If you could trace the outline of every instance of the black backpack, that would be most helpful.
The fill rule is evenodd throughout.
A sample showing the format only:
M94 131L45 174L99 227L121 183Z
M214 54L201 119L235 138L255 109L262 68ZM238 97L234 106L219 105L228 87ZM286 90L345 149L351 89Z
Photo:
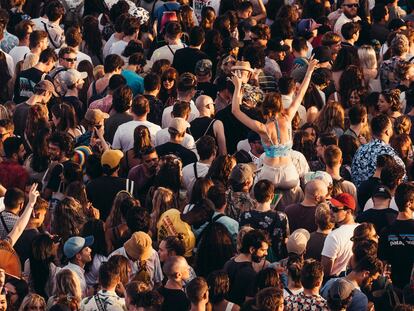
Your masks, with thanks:
M108 85L102 92L98 93L96 87L96 82L95 80L92 84L92 94L89 100L89 105L96 100L104 98L107 94L108 90Z

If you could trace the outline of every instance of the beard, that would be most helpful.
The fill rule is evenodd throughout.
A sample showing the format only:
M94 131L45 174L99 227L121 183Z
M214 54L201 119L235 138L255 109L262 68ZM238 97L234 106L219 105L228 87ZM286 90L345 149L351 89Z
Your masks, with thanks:
M253 253L252 256L252 261L255 263L260 263L265 256L258 256L257 253Z

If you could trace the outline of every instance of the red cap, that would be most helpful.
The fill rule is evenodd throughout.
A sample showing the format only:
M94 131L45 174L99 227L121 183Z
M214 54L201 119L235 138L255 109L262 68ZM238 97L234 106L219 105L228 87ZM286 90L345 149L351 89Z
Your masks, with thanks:
M356 209L356 203L354 197L348 193L342 193L338 195L335 198L331 199L331 202L334 206L339 207L345 207L354 210ZM334 203L333 201L334 199Z

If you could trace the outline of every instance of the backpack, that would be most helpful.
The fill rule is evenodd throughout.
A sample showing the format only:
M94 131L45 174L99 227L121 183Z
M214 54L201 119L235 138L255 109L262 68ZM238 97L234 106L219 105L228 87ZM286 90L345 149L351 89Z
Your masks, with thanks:
M67 93L67 88L66 84L63 79L63 73L68 69L64 67L58 67L51 71L46 77L46 79L50 81L54 84L55 90L58 95L63 96Z
M92 94L89 100L89 104L95 101L96 100L104 98L107 94L108 89L108 85L102 92L98 93L96 87L96 82L95 80L92 84Z
M60 1L64 7L65 11L64 20L64 25L80 25L82 24L81 15L82 17L81 11L83 10L84 4L84 0L72 1L74 0L70 1L72 5L70 5L66 2L69 0L62 0ZM73 5L73 2L75 2L75 5Z
M372 286L372 300L374 303L376 311L382 311L393 310L396 305L403 303L400 299L392 283L388 278L384 277L380 277L376 280L375 280Z

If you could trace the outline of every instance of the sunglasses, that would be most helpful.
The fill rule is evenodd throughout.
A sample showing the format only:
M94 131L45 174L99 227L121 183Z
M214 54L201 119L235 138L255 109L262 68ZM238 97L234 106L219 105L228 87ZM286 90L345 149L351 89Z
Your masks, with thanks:
M175 79L171 77L169 77L162 80L165 81L171 82L175 81Z
M343 4L343 6L345 6L349 8L359 8L359 4L355 3L356 4Z
M337 213L341 211L347 210L349 208L344 207L346 208L339 208L335 206L333 206L330 202L329 205L332 212Z
M65 61L70 62L76 62L77 60L76 56L75 58L63 58Z

